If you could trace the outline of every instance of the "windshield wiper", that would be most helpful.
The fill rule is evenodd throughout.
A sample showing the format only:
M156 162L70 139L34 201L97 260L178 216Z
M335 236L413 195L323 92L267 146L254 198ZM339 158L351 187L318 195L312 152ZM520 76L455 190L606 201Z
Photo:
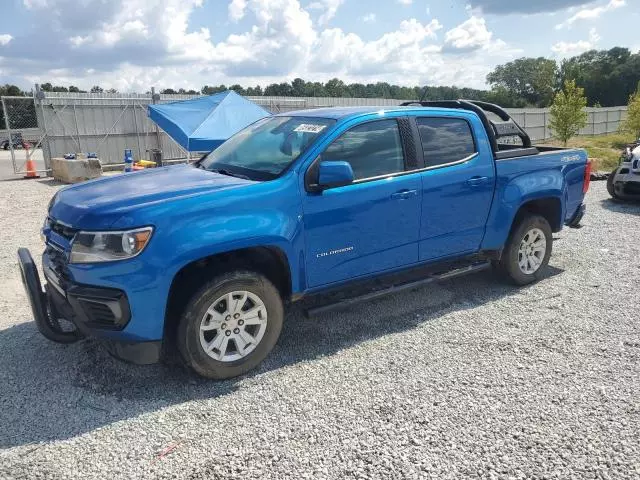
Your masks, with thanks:
M251 180L248 176L236 173L233 173L228 170L224 169L212 169L210 171L224 175L243 179L250 180Z

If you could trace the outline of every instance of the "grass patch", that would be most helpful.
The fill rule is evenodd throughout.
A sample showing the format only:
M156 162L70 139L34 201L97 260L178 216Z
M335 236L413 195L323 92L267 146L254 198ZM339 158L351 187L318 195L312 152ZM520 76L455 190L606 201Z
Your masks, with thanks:
M634 141L633 135L618 133L613 134L592 136L581 136L570 139L567 146L570 148L581 148L586 150L590 159L593 161L593 167L594 171L612 171L618 164L622 149L629 143ZM552 140L543 143L547 145L562 146L562 143L556 140Z

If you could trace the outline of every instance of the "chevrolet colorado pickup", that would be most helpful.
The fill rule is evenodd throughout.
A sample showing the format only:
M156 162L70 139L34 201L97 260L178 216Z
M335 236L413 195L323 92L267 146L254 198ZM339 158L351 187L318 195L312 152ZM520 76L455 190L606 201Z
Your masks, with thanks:
M589 185L590 167L585 151L532 146L529 136L498 106L464 100L440 102L411 102L399 107L333 108L293 112L262 119L240 132L195 164L164 167L64 187L52 198L42 232L46 248L42 257L44 289L31 255L25 248L18 250L19 264L38 330L54 342L72 342L86 335L101 339L114 356L136 363L158 362L170 345L178 350L185 363L203 376L219 379L241 375L260 363L276 345L288 305L302 299L332 297L326 293L338 290L343 297L332 305L317 303L311 313L492 266L518 286L541 279L552 251L552 233L578 224L584 213L583 199ZM422 277L345 297L373 279L380 284L403 273L418 271Z

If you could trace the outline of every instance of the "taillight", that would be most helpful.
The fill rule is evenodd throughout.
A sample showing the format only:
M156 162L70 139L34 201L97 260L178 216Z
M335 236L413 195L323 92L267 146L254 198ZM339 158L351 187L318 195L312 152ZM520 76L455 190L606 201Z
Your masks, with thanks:
M585 195L588 191L590 186L592 167L592 163L591 160L588 159L586 164L585 169L583 184L583 192Z

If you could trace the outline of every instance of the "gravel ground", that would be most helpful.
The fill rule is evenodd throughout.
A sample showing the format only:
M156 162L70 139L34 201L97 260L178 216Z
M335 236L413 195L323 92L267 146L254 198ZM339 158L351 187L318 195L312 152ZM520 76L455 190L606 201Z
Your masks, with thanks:
M604 182L594 183L587 199L589 211L581 230L566 230L557 235L548 278L531 287L518 289L500 284L490 273L449 281L310 320L290 312L280 342L268 360L253 374L228 382L205 381L176 366L137 367L117 362L88 340L67 347L50 343L37 333L18 276L14 253L19 245L41 251L38 234L47 202L55 188L38 181L0 183L0 276L4 279L0 297L0 478L299 478L640 478L640 310L637 292L640 281L640 205L618 205L608 200Z

